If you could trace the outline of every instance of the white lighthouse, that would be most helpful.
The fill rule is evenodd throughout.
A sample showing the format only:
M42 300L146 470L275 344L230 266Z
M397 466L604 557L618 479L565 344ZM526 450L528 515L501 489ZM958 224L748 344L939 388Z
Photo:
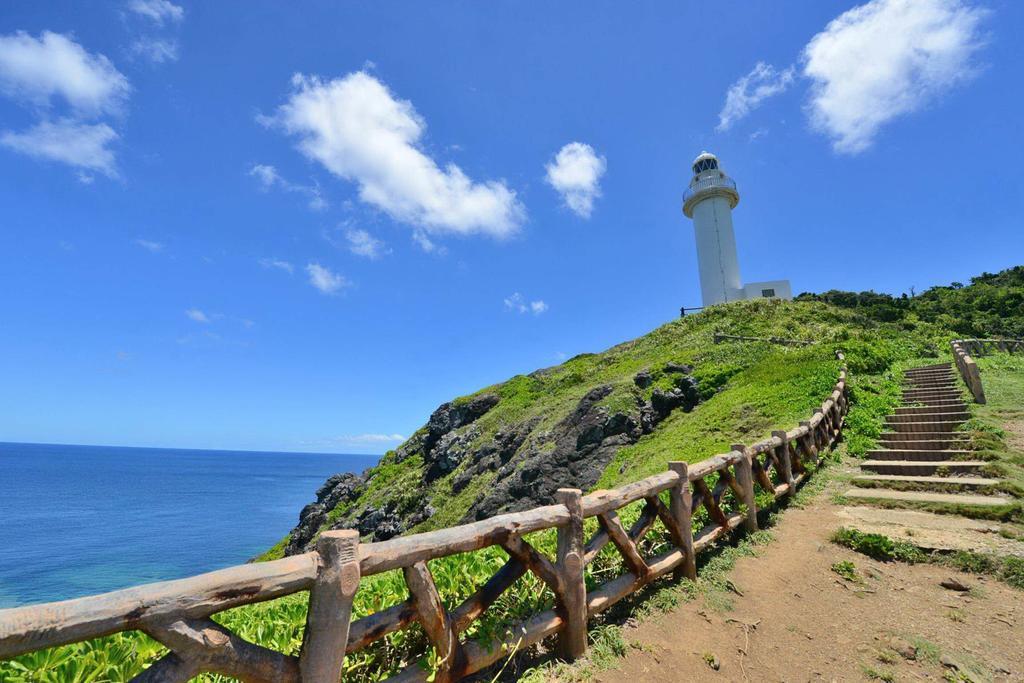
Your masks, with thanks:
M683 213L693 220L696 239L699 271L703 306L751 298L791 298L791 289L788 280L751 283L744 286L741 282L731 213L740 200L735 181L725 174L714 154L704 151L693 162L693 177L683 197Z

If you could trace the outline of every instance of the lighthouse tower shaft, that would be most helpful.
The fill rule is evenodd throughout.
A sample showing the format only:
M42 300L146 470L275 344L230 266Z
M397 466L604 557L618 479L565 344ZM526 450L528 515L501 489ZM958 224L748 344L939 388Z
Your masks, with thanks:
M683 197L683 213L693 220L696 240L700 282L704 307L727 302L757 298L792 299L789 280L775 280L742 284L740 278L735 237L731 212L740 201L735 182L720 169L717 157L704 151L693 161L693 177Z
M739 269L736 243L729 200L722 196L711 196L697 203L693 208L693 216L703 307L744 298Z
M693 177L684 195L683 213L693 219L696 241L703 307L745 298L739 271L736 244L731 212L740 199L734 181L719 168L718 158L707 152L703 152L693 162Z

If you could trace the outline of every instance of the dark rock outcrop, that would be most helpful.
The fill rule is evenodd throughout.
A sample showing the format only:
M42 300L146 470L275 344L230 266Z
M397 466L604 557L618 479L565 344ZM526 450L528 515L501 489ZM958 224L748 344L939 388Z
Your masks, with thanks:
M429 452L442 437L464 425L472 423L496 405L499 401L499 396L492 394L483 394L462 403L449 402L441 405L430 417L427 424L427 434L423 444L424 450Z
M316 501L305 506L300 513L298 526L291 532L285 553L290 555L306 551L319 530L327 521L328 514L340 504L353 502L362 494L366 485L363 476L350 473L332 475L316 493Z
M484 394L462 402L445 403L436 409L427 424L391 455L394 464L416 455L422 456L424 466L421 485L410 490L387 490L371 504L359 501L370 480L350 474L332 476L317 493L317 500L302 510L299 524L288 539L287 554L309 550L316 535L337 505L351 506L337 514L330 528L356 528L363 536L379 541L392 538L429 519L434 513L426 487L448 476L452 493L459 494L479 476L493 476L463 518L464 522L550 503L560 487L592 488L619 448L636 442L676 410L691 411L699 401L698 385L689 366L669 363L659 371L643 371L634 376L636 403L632 409L612 411L601 403L614 391L612 385L595 386L580 399L572 412L550 429L538 430L542 415L503 427L481 442L482 429L474 423L500 401L498 395ZM670 389L653 388L647 401L640 394L666 375L672 377Z

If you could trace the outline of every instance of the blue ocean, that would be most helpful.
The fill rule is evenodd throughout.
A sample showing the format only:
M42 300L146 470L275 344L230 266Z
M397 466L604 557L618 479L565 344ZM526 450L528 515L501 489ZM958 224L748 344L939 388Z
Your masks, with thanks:
M315 498L315 491L329 475L340 472L359 472L377 462L379 456L190 450L0 443L0 607L71 598L142 583L183 577L241 563L271 547L297 523L300 509Z

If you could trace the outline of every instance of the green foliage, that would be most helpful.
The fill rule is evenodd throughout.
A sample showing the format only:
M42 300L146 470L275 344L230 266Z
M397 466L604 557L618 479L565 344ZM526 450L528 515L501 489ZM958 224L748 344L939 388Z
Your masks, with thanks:
M900 323L910 330L920 322L934 324L954 330L960 337L982 337L1003 336L1019 338L1024 337L1024 266L1018 266L995 274L985 273L972 279L968 287L954 283L949 286L934 287L919 295L895 297L870 291L857 293L834 290L820 294L801 294L797 300L825 302L841 308L853 310L872 320L889 323Z
M831 566L831 570L845 580L852 583L860 583L860 577L853 562L849 561L837 561Z
M912 563L926 561L927 557L919 548L903 541L896 541L881 534L862 532L858 530L841 527L831 536L833 542L877 560L886 561L897 560Z
M831 536L833 542L878 560L937 564L968 573L992 576L1018 589L1024 589L1024 558L960 550L949 552L936 551L929 553L907 542L895 540L881 534L869 533L842 527ZM853 570L853 563L837 562L831 569L845 578L848 569Z

